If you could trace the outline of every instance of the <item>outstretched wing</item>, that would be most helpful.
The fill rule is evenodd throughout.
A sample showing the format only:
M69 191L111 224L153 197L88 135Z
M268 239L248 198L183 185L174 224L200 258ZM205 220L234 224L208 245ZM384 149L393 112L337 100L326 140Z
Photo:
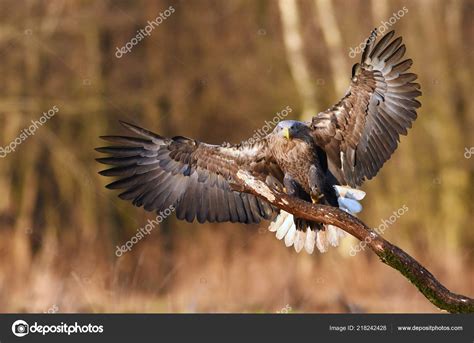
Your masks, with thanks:
M112 168L101 171L100 175L120 177L119 179L107 185L108 189L120 189L125 190L118 197L127 200L131 200L135 206L142 206L149 211L163 211L171 206L175 208L177 217L192 222L195 218L200 222L226 222L258 223L262 219L270 219L278 210L266 202L252 195L238 192L231 189L232 176L239 169L246 169L264 177L271 175L281 178L279 169L269 156L266 141L262 139L252 144L246 143L232 146L228 144L219 146L202 143L195 140L183 137L166 138L136 126L121 122L124 126L141 137L117 136L105 136L100 138L118 145L98 148L96 150L111 156L97 159L101 163L113 166Z
M412 65L412 59L402 60L406 50L401 37L392 40L394 31L388 33L375 45L376 31L374 30L368 40L360 62L353 66L351 83L347 93L336 105L312 118L312 132L315 140L327 153L331 171L341 183L348 184L354 187L375 176L384 163L388 160L397 147L401 134L405 135L417 116L416 109L420 107L420 103L416 99L421 93L419 84L414 82L417 78L416 74L406 72Z

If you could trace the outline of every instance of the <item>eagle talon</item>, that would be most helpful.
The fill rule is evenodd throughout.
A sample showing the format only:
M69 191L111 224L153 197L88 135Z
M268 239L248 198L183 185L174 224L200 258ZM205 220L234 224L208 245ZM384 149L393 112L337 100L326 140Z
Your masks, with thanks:
M318 194L316 194L311 196L312 203L320 203L320 201L326 196L322 193Z

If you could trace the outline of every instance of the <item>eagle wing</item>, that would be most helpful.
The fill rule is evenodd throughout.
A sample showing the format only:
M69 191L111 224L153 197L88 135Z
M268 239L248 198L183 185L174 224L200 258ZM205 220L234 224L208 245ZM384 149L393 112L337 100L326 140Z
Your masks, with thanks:
M416 74L406 72L412 65L412 59L402 60L406 50L401 37L392 40L394 31L388 33L375 45L376 31L374 30L367 41L360 63L353 65L351 84L346 94L336 105L312 118L311 127L313 136L317 144L326 151L331 171L341 183L348 184L354 187L375 176L382 166L390 157L397 147L401 134L405 135L417 116L416 109L420 107L420 103L416 99L421 93L419 84L414 82L417 78Z
M278 210L266 202L250 194L241 193L231 189L232 177L238 169L246 169L259 176L266 177L271 175L280 180L282 179L281 172L272 159L265 139L237 145L224 144L220 146L207 144L185 137L166 138L136 126L122 122L124 126L140 137L120 136L106 136L100 137L117 145L98 148L96 150L111 156L97 159L99 162L113 167L100 172L101 175L118 177L119 179L105 186L110 189L122 189L119 198L132 201L135 206L142 206L149 211L162 211L173 206L179 219L184 219L190 222L196 219L200 222L225 222L258 223L262 219L271 219Z

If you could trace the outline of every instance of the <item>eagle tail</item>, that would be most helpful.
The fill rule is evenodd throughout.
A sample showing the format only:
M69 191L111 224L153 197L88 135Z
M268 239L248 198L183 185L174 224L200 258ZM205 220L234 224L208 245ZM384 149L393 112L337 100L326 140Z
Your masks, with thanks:
M315 230L309 226L304 230L298 230L296 222L299 220L290 213L281 210L279 215L272 221L269 227L269 231L276 233L277 240L284 240L286 247L294 246L295 251L299 254L303 249L308 253L312 255L315 245L321 253L326 252L330 245L337 248L340 239L346 235L344 231L337 227L332 225L324 225L324 228ZM346 186L340 186L336 185L335 188L338 199L339 208L353 215L361 211L363 206L358 202L365 197L365 192Z

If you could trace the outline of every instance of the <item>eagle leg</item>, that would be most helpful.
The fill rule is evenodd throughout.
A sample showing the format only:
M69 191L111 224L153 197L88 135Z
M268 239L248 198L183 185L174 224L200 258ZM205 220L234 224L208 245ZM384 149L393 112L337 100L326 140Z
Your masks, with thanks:
M287 194L291 196L297 197L306 201L311 202L312 200L311 196L306 193L303 189L298 183L297 181L287 174L284 177L283 181L285 188ZM312 230L319 230L324 227L319 223L307 221L303 219L294 217L294 222L296 229L305 232L308 227Z
M321 200L325 195L324 191L325 189L325 184L326 178L323 172L316 165L312 165L309 169L309 173L308 177L309 185L311 193L311 198L314 202L314 200ZM315 201L318 202L320 201Z
M285 187L286 194L290 195L291 196L300 197L299 195L301 192L301 188L297 182L297 181L287 174L285 174L283 181L283 183Z

